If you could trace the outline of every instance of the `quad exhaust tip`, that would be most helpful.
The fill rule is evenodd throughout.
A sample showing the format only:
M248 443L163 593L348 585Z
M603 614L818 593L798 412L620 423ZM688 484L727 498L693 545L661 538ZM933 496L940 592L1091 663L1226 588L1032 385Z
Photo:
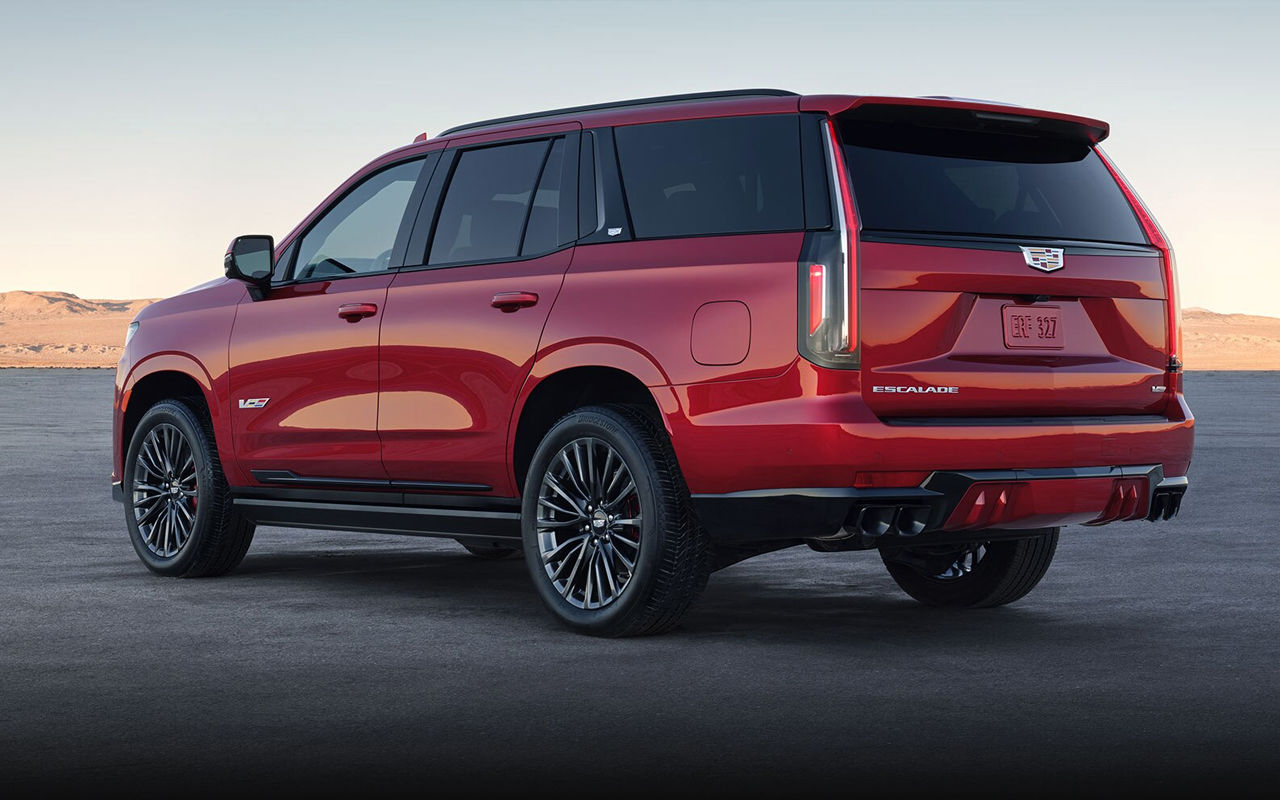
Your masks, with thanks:
M866 506L859 509L852 522L846 524L843 529L850 534L857 533L870 537L878 537L890 534L905 536L914 536L923 532L927 525L932 509L926 505L886 505L884 506Z
M1157 489L1152 497L1150 510L1147 516L1147 521L1169 520L1178 515L1183 497L1185 493L1185 486L1171 489Z

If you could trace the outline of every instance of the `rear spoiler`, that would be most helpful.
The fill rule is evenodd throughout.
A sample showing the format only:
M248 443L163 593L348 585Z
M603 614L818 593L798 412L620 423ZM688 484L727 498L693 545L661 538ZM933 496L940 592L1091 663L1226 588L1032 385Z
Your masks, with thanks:
M852 117L868 121L895 122L933 127L986 130L995 129L1011 133L1022 131L1035 136L1046 136L1098 144L1109 135L1109 124L1101 120L986 101L931 97L913 98L873 96L817 95L800 98L800 111L822 111L834 116Z

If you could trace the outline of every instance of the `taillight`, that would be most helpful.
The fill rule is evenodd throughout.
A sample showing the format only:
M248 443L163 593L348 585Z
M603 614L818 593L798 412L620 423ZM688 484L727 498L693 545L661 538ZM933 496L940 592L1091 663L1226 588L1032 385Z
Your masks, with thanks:
M1183 350L1180 299L1175 258L1171 245L1160 227L1145 205L1121 172L1099 148L1094 149L1123 192L1151 244L1160 251L1164 268L1164 276L1167 300L1167 331L1169 351L1169 370L1180 371L1182 366L1181 355Z
M809 316L809 334L812 336L816 334L821 326L826 312L826 266L822 264L810 264L809 269L808 296Z
M857 219L845 165L833 124L827 120L823 138L824 153L828 167L832 206L834 210L832 231L807 233L799 264L800 274L800 350L810 360L828 367L858 368L858 316Z

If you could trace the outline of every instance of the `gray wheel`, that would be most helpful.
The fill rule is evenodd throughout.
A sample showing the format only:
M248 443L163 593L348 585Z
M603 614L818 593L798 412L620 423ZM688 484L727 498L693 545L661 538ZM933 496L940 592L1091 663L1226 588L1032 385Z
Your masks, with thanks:
M134 461L131 502L138 533L149 552L159 559L172 559L191 541L198 509L199 484L194 453L186 436L171 423L161 422L147 430Z
M562 418L546 435L533 456L524 489L521 515L526 563L537 590L549 610L561 621L578 632L604 636L657 634L675 626L705 585L710 564L706 535L691 511L688 492L665 433L645 412L632 406L610 405L584 408Z
M133 432L124 465L123 488L126 499L126 520L132 544L140 559L151 571L168 576L196 577L222 574L234 568L242 559L252 540L255 526L234 511L215 446L211 426L203 409L193 401L165 400L148 409Z
M593 436L582 436L567 443L556 452L543 475L537 498L537 534L538 550L546 576L565 601L579 609L603 609L621 596L631 581L639 554L643 518L636 483L624 460L608 442Z

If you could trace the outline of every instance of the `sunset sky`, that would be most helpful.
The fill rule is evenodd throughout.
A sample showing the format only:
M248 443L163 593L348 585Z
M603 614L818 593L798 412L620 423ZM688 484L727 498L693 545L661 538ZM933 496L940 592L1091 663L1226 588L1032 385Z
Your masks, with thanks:
M1112 123L1112 137L1105 146L1160 220L1177 249L1185 306L1280 316L1280 261L1274 245L1279 178L1280 3L899 2L893 3L291 3L27 3L4 0L0 43L0 289L58 289L89 297L146 297L170 294L220 274L222 252L234 234L262 232L282 236L345 177L383 151L468 120L620 98L764 85L806 92L966 96L1096 116Z

